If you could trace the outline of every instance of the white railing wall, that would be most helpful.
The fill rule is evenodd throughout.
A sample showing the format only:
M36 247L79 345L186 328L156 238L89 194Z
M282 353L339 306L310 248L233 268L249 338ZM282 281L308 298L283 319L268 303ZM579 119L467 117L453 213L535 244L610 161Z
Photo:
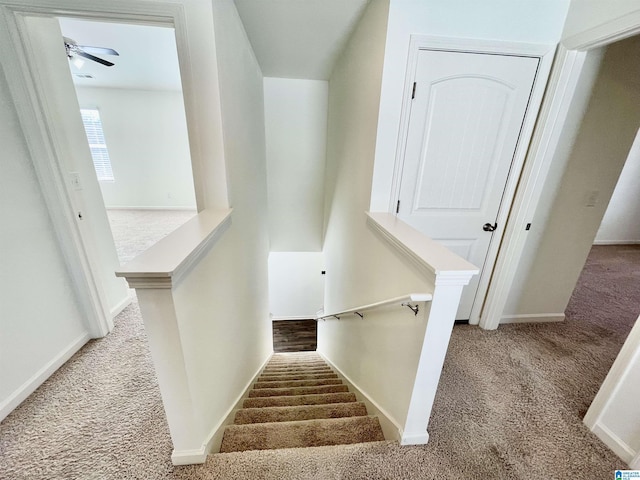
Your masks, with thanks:
M251 310L252 295L257 296L260 292L250 287L241 263L247 252L236 247L241 243L239 225L234 229L231 210L205 210L163 239L118 271L117 275L126 278L130 286L136 290L174 447L172 458L174 464L203 463L209 452L218 447L225 426L230 420L234 409L269 356L271 349L268 319L265 311L262 315Z
M318 351L353 387L372 413L379 415L386 438L397 439L403 444L425 444L428 440L427 427L458 307L462 289L479 270L460 257L388 213L367 213L367 224L369 239L380 255L371 259L371 265L379 265L388 269L389 259L398 263L397 272L406 272L406 277L416 273L424 286L429 286L430 294L417 298L418 314L396 302L380 302L377 308L370 309L363 318L355 315L335 315L341 319L323 313L318 316L324 320L318 322ZM361 309L328 305L327 312L350 313ZM389 282L389 291L393 294L394 284ZM382 272L392 278L394 273Z

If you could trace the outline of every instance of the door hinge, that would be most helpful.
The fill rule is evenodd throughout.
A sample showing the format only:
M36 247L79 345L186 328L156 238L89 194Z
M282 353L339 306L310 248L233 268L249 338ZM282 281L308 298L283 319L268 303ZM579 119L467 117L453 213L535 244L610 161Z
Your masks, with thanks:
M414 99L415 97L417 83L415 81L413 84L412 93L412 97L410 98Z
M400 213L399 212L400 206L400 200L398 200L397 203L396 210L396 214Z

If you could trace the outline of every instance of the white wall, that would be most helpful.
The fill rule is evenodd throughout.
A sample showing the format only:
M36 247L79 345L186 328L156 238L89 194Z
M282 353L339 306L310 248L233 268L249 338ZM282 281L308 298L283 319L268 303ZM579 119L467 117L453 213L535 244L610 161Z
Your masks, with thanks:
M640 134L636 134L634 142L626 161L608 206L595 240L595 244L621 244L640 243Z
M228 187L233 214L231 227L203 260L174 291L174 300L177 316L189 320L179 325L188 378L195 407L204 430L211 429L223 420L242 392L272 351L271 328L268 312L268 245L266 171L262 76L232 0L221 0L213 3L213 9L221 101L225 159L228 170Z
M324 260L322 252L272 252L269 256L269 307L273 320L298 318L308 319L315 318L317 312L323 307L324 299L324 277L321 273L324 269Z
M84 323L80 309L74 294L74 287L54 230L5 80L4 72L0 69L0 144L2 148L0 169L0 287L0 421L41 383L71 354L88 340L88 330Z
M522 271L519 278L525 279L518 298L512 293L507 315L557 315L563 313L583 267L640 124L640 111L635 107L640 101L640 63L627 61L640 54L640 39L632 38L610 46L607 50L574 143L565 146L568 150L558 149L556 162L561 166L566 157L566 167L556 171L556 177L561 179L555 190L553 176L547 179L548 188L544 191L552 201L539 208L535 216L547 221L534 221L533 228L540 236L536 250L527 248L530 264L529 271ZM593 196L597 197L595 202L591 201Z
M634 469L640 469L640 404L638 400L640 393L640 343L640 320L636 322L605 380L588 411L584 419L585 424L611 449Z
M325 209L326 230L324 248L326 272L325 289L325 311L330 312L375 302L414 292L432 292L433 286L409 262L380 239L366 223L365 215L370 199L384 49L388 2L383 0L372 0L335 68L329 83L329 107ZM364 322L354 315L337 321L329 320L318 323L318 350L384 409L397 425L404 425L426 326L408 310L397 308L370 312Z
M409 49L410 35L415 34L548 44L555 44L560 40L569 0L523 0L515 2L508 0L493 0L480 2L473 0L391 0L388 24L380 106L371 207L371 211L388 211L390 203L402 102Z
M266 146L267 160L270 240L272 252L320 252L322 247L323 193L325 164L328 82L324 81L275 78L264 78Z
M100 115L114 175L115 182L99 182L106 207L176 207L196 209L196 204L183 99L180 91L159 90L155 91L75 87L81 108L98 108Z

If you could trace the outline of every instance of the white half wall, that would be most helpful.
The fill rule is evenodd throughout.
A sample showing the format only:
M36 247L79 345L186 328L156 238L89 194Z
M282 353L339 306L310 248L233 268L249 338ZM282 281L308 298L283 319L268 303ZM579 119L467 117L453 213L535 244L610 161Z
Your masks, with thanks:
M324 277L321 273L324 269L324 260L322 252L271 252L269 256L269 293L270 311L273 319L310 319L315 318L317 312L323 307L324 297Z
M196 204L182 91L158 90L154 91L107 88L76 87L77 96L81 108L95 108L99 110L115 180L111 182L99 182L105 207L159 207L195 209Z
M640 190L639 186L640 178L640 131L639 129L618 181L595 239L595 244L635 244L640 243Z
M370 207L372 211L388 211L393 193L392 188L403 95L411 34L417 34L486 40L554 44L560 40L569 0L522 0L515 2L507 0L491 0L479 2L474 0L391 0L389 13L379 114L374 175Z
M513 285L505 316L539 316L545 314L556 315L564 311L583 267L618 179L640 126L640 111L635 107L640 101L640 65L627 60L640 54L640 40L635 37L614 44L607 49L591 93L582 86L575 98L578 107L564 126L569 135L556 151L555 164L547 177L544 191L547 199L537 207L529 238L517 277L522 281ZM588 101L583 117L576 115L581 109L579 103L584 105L585 94ZM592 76L596 71L597 62L587 69L587 76Z
M598 437L633 469L640 469L640 404L638 400L640 396L640 343L640 321L636 321L634 326L587 413L584 422Z
M325 288L325 312L333 312L381 301L415 292L432 292L433 284L410 262L380 238L367 223L365 214L370 200L385 42L388 0L372 0L334 69L329 85L329 108L326 181L325 186L325 220L326 224L324 250L326 271ZM425 316L415 317L410 310L397 307L369 312L364 322L353 314L340 320L318 321L318 351L367 396L396 428L396 437L406 420L426 326Z
M326 149L328 81L275 78L264 78L266 147L267 157L269 220L271 251L284 252L320 252L322 247L323 195Z
M31 158L5 79L4 73L0 68L0 143L2 150L0 183L0 298L0 421L7 415L67 359L89 339L89 332L74 293L75 289L45 203Z

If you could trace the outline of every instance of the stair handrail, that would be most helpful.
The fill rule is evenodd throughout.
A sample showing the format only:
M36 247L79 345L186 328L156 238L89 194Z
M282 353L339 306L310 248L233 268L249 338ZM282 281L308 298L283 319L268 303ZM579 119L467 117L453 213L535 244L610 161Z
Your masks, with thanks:
M328 318L333 317L339 320L342 315L352 314L357 315L361 318L364 318L364 312L375 309L396 304L400 304L399 306L410 308L416 316L420 310L417 302L428 302L432 300L433 295L429 293L413 293L402 296L396 297L386 300L336 312L327 314L323 312L316 316L316 321L320 320L324 320Z

